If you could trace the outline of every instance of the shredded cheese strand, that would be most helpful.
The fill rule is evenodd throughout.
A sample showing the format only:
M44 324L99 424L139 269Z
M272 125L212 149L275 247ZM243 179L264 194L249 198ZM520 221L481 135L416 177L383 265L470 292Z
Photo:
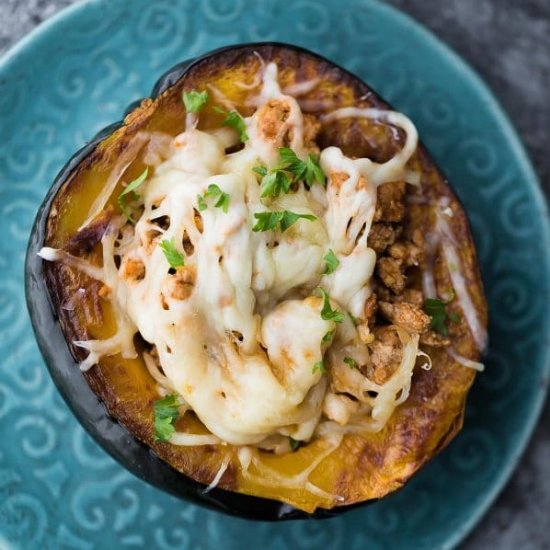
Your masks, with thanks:
M44 261L55 262L60 261L65 264L71 266L92 278L99 281L105 282L104 277L104 272L102 268L94 265L87 261L79 257L72 255L64 250L47 247L42 247L38 254Z
M179 432L175 431L171 436L169 442L174 445L179 446L192 446L215 445L221 444L220 439L215 436L207 434L195 434L184 432ZM223 471L220 476L223 475Z
M385 182L396 181L405 177L408 173L405 169L406 164L416 150L418 143L418 134L416 128L410 119L403 114L395 111L389 111L373 108L344 107L322 116L321 121L325 123L344 118L364 118L381 121L392 125L401 129L405 132L406 138L403 148L393 157L389 160L381 164L373 162L368 159L360 159L365 174L371 177L372 181L375 185L379 185Z
M91 206L87 217L79 229L80 230L90 224L105 207L107 202L113 193L118 183L126 170L135 159L141 149L149 139L149 135L144 132L139 132L128 142L128 146L123 150L105 184L101 191Z
M332 442L327 438L328 445L326 449L317 455L310 465L297 474L291 475L284 475L271 468L259 459L257 453L253 454L252 463L263 474L267 474L267 477L260 477L248 471L243 471L243 475L248 478L266 486L280 487L281 486L293 489L304 489L323 498L340 501L344 500L342 496L330 494L308 481L309 476L322 462L340 446L343 438L341 434L332 435Z
M153 358L148 353L144 352L142 355L147 369L153 378L163 387L169 390L175 390L172 384L168 378L160 372L159 368Z
M485 365L482 363L465 357L456 352L452 347L448 347L446 351L450 357L458 363L468 368L474 369L479 372L483 372L485 369Z
M295 97L307 94L316 88L321 82L320 78L314 78L312 79L292 84L284 88L283 93L286 95L290 95Z
M473 302L464 276L462 263L452 231L446 219L453 212L447 204L432 205L436 213L436 221L433 230L425 236L426 267L422 275L423 294L427 298L436 298L437 294L433 270L437 248L441 247L457 299L463 312L470 331L479 351L483 351L487 345L487 331L481 322L480 316Z
M218 485L220 481L228 467L231 461L231 453L228 452L224 458L219 469L217 473L210 484L204 489L203 494L207 494Z
M456 248L445 238L442 242L442 247L446 260L446 265L451 266L456 266L456 269L453 268L449 269L451 280L461 307L473 337L479 350L484 350L487 342L487 333L480 320L477 310L474 305L461 270L461 262Z

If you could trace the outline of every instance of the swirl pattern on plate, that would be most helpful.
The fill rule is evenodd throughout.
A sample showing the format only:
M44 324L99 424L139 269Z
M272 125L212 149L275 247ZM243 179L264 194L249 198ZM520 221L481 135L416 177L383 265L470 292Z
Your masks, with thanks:
M14 548L89 548L219 548L261 547L267 549L324 547L328 550L342 548L448 548L457 542L485 509L504 482L527 438L544 394L548 357L548 324L543 305L550 294L549 250L544 206L522 152L499 109L471 72L451 53L403 15L371 0L351 0L343 13L338 1L298 0L290 4L249 0L193 3L187 0L93 0L79 5L40 32L0 66L0 114L3 149L0 155L0 270L0 351L4 360L0 378L0 426L6 442L0 456L0 530ZM64 161L101 128L119 117L128 103L147 94L158 76L177 62L227 43L275 39L299 44L323 54L355 72L416 122L424 142L447 174L472 219L492 314L487 372L479 377L468 404L465 430L441 457L435 460L403 490L383 501L327 522L281 524L253 524L197 508L154 490L124 471L89 439L62 403L43 366L32 337L24 303L22 273L26 239L37 207Z

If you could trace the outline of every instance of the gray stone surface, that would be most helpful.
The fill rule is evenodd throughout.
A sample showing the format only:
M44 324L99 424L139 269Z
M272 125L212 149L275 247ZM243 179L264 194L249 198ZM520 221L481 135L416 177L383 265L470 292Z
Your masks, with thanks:
M550 2L546 0L523 0L519 1L499 0L388 0L393 4L422 22L470 63L490 86L505 108L521 136L538 172L547 195L550 195L550 157L547 152L550 129L549 91L550 87Z
M0 0L0 54L25 35L29 33L32 29L64 7L75 3L79 0Z
M469 61L491 87L502 103L520 134L536 167L547 195L550 195L550 156L548 152L550 129L550 2L546 0L524 0L517 2L502 0L388 0L393 4L414 16ZM463 545L464 550L498 549L535 550L550 549L550 536L547 525L550 515L550 405L547 404L531 443L512 480L492 509ZM64 7L79 0L0 0L0 54L40 23Z

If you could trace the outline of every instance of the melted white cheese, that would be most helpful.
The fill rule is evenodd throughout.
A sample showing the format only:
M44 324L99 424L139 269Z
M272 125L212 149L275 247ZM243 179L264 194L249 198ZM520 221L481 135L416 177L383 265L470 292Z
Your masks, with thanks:
M321 318L322 301L314 293L318 285L330 294L332 306L362 319L376 257L366 242L374 215L377 185L403 177L406 163L416 148L416 129L403 115L375 110L342 110L326 117L327 121L343 116L369 116L404 128L407 137L403 150L386 163L378 164L366 159L350 159L334 146L321 151L321 166L329 177L326 191L318 184L262 203L257 176L252 170L260 162L272 168L278 161L278 146L260 134L260 109L245 121L250 138L241 151L228 155L224 151L236 139L231 130L203 132L190 125L168 145L163 138L160 151L147 151L154 161L149 180L140 188L144 208L133 235L126 233L115 246L113 232L103 237L104 267L97 275L110 287L120 332L110 340L77 343L91 351L85 366L95 363L101 355L121 352L125 357L135 354L131 339L136 330L157 349L162 372L148 365L156 380L177 391L215 437L236 445L256 444L276 433L308 440L320 421L327 389L326 376L312 367L322 359L328 345L322 341L327 332L337 330L332 347L345 344L353 357L368 360L368 350L349 319L339 325ZM363 389L362 400L372 401L372 425L379 430L399 401L395 395L401 390L401 400L406 398L418 342L407 343L401 372L390 380L387 393L356 370L347 369ZM308 154L303 142L303 115L295 98L282 92L277 81L277 65L266 65L258 105L279 98L291 108L282 130L292 129L291 148L303 159ZM186 299L175 299L167 291L174 279L159 242L172 239L181 253L184 234L191 242L195 251L185 257L185 270L195 271L194 284ZM316 221L300 220L286 231L252 232L255 214L269 209L316 215ZM198 212L198 195L203 195L212 183L231 196L227 213L207 199L207 209ZM142 261L146 272L139 280L130 279L114 266L114 253ZM323 257L331 248L341 262L332 275L322 275L325 266ZM108 190L121 176L118 167L107 183ZM168 229L162 229L154 220L168 216ZM378 401L364 396L371 389L380 392ZM51 251L43 250L45 259L59 259ZM344 173L346 177L338 179L334 173ZM151 231L157 238L151 242Z

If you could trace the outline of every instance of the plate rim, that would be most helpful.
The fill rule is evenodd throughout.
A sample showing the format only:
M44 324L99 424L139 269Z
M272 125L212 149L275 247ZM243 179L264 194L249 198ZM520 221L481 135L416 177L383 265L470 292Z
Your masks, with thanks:
M467 77L485 102L485 106L500 123L504 138L511 148L525 178L524 184L532 194L541 216L543 250L547 251L544 260L544 270L550 278L550 218L548 202L543 192L540 180L523 143L508 114L493 91L474 67L426 26L401 10L380 0L371 0L383 10L387 10L394 17L401 20L426 40L430 46L448 58L455 68ZM540 377L545 381L544 386L531 401L531 409L528 417L507 462L500 468L496 479L487 491L478 508L445 542L444 549L451 549L457 546L470 534L486 515L510 481L526 451L529 443L533 437L549 393L550 361L550 347L546 347L541 363ZM550 321L546 322L546 338L550 341Z
M542 249L547 251L543 259L543 270L550 276L550 219L548 202L542 189L539 177L521 140L509 116L487 83L471 64L425 25L400 9L381 0L363 0L365 5L371 5L385 16L395 19L417 35L451 64L455 70L469 80L477 95L483 99L486 108L499 123L499 130L510 147L523 175L523 184L531 194L541 218L541 229ZM530 410L507 461L499 470L495 480L484 494L480 504L461 525L449 533L441 548L446 549L454 548L468 536L484 517L511 479L533 436L547 398L550 372L550 347L546 347L540 362L540 377L544 380L544 384L530 402ZM17 64L17 57L31 47L39 37L49 32L55 32L55 27L64 20L74 17L79 18L89 9L108 0L80 0L64 8L38 25L9 48L0 57L0 78L12 69L11 64ZM550 318L545 325L546 337L550 340ZM125 0L109 0L120 2Z

